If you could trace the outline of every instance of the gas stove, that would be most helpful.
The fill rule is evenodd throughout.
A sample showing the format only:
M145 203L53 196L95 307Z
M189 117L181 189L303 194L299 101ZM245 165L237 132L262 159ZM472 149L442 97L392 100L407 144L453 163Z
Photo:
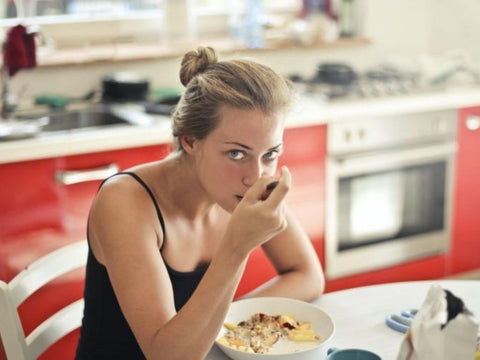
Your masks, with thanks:
M367 99L410 94L425 92L428 90L426 85L421 82L421 73L405 72L386 67L381 67L370 69L364 72L356 72L349 65L338 63L326 63L320 65L317 69L317 73L311 78L303 78L299 76L290 76L290 79L301 93L308 95L318 96L322 98L326 101L333 101L349 99Z
M376 97L400 95L424 91L425 87L420 85L420 74L400 72L394 70L382 69L368 71L358 77L355 89L358 96L367 98Z

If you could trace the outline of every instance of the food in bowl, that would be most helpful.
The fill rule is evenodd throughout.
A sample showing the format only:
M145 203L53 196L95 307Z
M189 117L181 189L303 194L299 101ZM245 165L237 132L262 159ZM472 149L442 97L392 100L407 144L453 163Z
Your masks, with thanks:
M271 315L263 313L255 313L248 319L237 324L225 323L224 325L227 331L223 337L217 341L222 344L231 348L251 353L267 354L272 346L280 340L303 342L320 342L320 336L313 329L312 331L310 322L304 321L297 321L293 314L289 314Z
M319 340L315 341L293 341L286 338L281 338L270 347L269 352L264 354L244 351L222 344L221 340L229 330L224 325L220 329L216 339L216 344L220 350L226 354L230 359L237 360L300 360L321 359L325 358L328 348L328 342L333 338L335 331L335 325L333 320L329 314L317 306L303 301L288 298L276 297L258 297L235 300L231 305L224 319L223 324L238 324L248 319L254 314L261 313L275 315L282 315L294 314L294 318L300 322L307 321L310 323L310 329L319 336Z

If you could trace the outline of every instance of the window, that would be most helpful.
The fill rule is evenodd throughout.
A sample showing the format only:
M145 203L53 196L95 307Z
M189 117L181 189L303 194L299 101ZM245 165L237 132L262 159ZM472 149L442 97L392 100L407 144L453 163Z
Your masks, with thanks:
M201 34L228 34L228 18L232 8L230 0L35 0L0 0L0 30L16 25L20 21L28 24L39 25L45 36L51 38L58 48L69 47L87 46L104 43L143 42L161 41L169 24L177 20L168 18L165 20L164 16L170 17L172 13L180 19L182 15L177 11L178 7L191 10L196 20L197 31ZM301 0L260 0L264 8L269 11L291 11L298 10ZM235 5L240 8L248 9L247 3L251 0L235 0ZM167 11L169 5L176 8L173 12Z
M1 18L42 18L50 22L72 20L102 18L115 18L141 12L156 10L160 10L162 4L162 0L65 0L39 0L35 1L29 0L9 0L5 1L6 8L0 10Z
M164 6L169 2L178 2L183 0L39 0L35 1L31 0L6 0L2 2L3 8L0 9L0 19L31 18L46 18L51 22L59 21L63 23L66 19L75 20L82 19L109 18L130 17L134 14L138 14L155 11L161 12ZM214 13L227 13L229 9L227 0L184 0L185 2L194 4L199 14ZM297 6L298 0L260 0L266 9L293 9ZM238 5L243 1L236 0ZM245 4L248 0L244 0Z

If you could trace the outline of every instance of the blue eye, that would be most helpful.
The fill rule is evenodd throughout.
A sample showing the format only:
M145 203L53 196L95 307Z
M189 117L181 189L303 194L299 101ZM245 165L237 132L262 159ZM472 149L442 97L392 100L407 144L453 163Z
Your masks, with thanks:
M231 159L236 160L240 160L244 158L245 156L245 155L242 151L236 150L232 150L228 152L228 155Z
M267 160L272 161L277 159L279 155L279 152L275 150L271 151L270 151L265 154L264 157Z

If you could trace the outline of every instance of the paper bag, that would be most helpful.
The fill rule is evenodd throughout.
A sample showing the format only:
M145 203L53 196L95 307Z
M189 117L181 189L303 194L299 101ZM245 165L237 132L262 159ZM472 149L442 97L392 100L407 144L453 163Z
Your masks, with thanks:
M478 324L473 315L467 308L462 300L438 285L431 285L425 300L411 324L410 328L402 342L397 360L475 360L475 354L478 330Z

